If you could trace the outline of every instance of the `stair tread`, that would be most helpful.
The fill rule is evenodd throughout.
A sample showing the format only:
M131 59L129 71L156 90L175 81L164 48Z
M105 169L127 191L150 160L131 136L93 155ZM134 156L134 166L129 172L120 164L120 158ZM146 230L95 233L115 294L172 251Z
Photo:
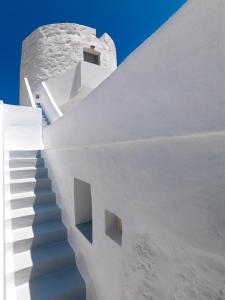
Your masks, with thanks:
M54 232L56 232L60 230L67 230L61 221L51 221L53 222L48 222L32 225L34 226L28 226L24 228L15 229L13 232L13 242L15 242L27 239L33 238L36 236L44 234L50 234Z
M41 157L11 157L5 161L5 163L9 168L11 171L11 168L21 167L32 166L44 166L44 159Z
M26 166L22 167L13 167L5 171L12 171L10 172L17 171L21 171L36 170L34 171L41 169L47 169L46 167L42 166L38 167L32 166Z
M23 161L32 161L43 160L43 158L41 157L8 157L10 158L5 160L8 161L16 161L14 160Z
M80 274L75 265L72 267L68 267L64 268L59 271L52 272L46 275L40 277L30 282L17 287L17 291L18 299L28 300L32 299L33 300L38 300L43 299L41 300L68 299L72 299L71 296L74 295L73 299L85 300L85 295L82 296L78 295L79 298L76 297L76 290L79 289L79 290L83 289L83 294L84 294L84 282Z
M35 265L44 264L49 262L50 261L56 261L60 260L63 256L73 255L73 251L66 239L65 241L53 243L36 248L29 250L20 253L14 254L14 271L17 272L21 270L22 270L33 267Z
M34 207L26 207L12 210L11 217L12 219L15 218L23 217L31 215L36 215L52 211L59 210L61 209L56 205L58 204L52 203L48 203L44 204L41 204Z
M41 154L40 150L12 150L10 151L9 152L9 156L10 158L29 157L40 157L41 155Z
M27 183L31 182L44 181L51 181L48 177L44 177L38 178L32 177L30 178L23 178L11 179L9 183L11 184L16 183Z
M48 196L47 195L53 194L55 193L51 190L42 190L44 191L33 192L35 191L30 191L22 192L14 194L11 194L10 196L10 200L16 200L22 198L27 198L35 196L41 195L45 196L44 195Z
M73 250L67 240L67 231L65 226L61 220L61 210L56 201L56 196L51 187L51 180L48 176L48 170L44 164L44 158L41 157L41 152L37 150L25 151L11 151L8 159L6 159L6 171L10 178L5 184L10 187L10 197L9 202L11 207L11 211L6 217L6 222L11 223L12 229L12 235L6 237L7 247L13 249L14 270L13 270L17 294L17 299L30 300L85 300L85 283L76 265L75 256ZM47 125L50 123L45 115L43 124Z
M34 149L30 150L10 150L9 152L10 154L17 153L36 153L40 151L40 149Z

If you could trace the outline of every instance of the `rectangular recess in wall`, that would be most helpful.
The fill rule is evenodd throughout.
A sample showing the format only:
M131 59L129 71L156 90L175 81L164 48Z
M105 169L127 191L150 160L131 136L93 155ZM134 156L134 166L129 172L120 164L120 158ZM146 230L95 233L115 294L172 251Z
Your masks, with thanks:
M100 65L100 57L101 53L93 49L84 48L83 53L84 62L85 61L93 64Z
M76 227L88 240L88 241L92 243L92 201L91 188L90 184L79 179L75 178L74 181L74 199L75 219L75 223Z
M118 244L121 245L122 243L122 220L118 216L111 212L107 210L105 210L105 231L106 235L110 237L110 238Z

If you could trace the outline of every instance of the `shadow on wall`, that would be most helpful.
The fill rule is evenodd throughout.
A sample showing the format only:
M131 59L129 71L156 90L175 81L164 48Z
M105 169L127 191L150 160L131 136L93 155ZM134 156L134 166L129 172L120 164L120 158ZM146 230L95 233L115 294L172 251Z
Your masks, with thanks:
M75 178L74 181L74 199L75 221L77 229L83 234L91 244L93 240L92 235L92 199L91 188L90 184L79 179Z

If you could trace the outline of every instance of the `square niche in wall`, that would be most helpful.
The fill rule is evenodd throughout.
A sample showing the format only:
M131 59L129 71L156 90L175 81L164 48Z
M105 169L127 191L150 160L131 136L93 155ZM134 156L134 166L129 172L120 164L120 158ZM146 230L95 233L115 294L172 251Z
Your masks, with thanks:
M122 220L118 216L111 212L107 210L105 210L105 231L106 235L110 237L110 238L118 244L121 245L122 243Z
M90 49L86 48L84 48L83 53L83 57L86 62L98 65L100 65L100 57L101 53L95 50L94 51L94 46L93 48L91 47Z
M74 181L74 199L75 219L75 223L76 227L87 239L91 244L92 242L92 201L91 188L90 184L79 179L75 178Z

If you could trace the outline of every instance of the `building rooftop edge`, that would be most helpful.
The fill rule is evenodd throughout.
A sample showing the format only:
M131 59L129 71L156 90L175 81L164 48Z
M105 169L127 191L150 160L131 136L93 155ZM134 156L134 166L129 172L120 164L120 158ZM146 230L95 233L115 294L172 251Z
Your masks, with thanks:
M81 28L85 28L89 30L91 34L94 34L92 35L96 36L96 29L92 27L76 23L64 22L60 22L62 23L54 23L42 25L37 28L31 32L29 34L23 41L22 44L26 43L27 39L28 41L29 39L34 33L42 30L46 27L52 27L66 25L70 25L76 27L74 26Z

